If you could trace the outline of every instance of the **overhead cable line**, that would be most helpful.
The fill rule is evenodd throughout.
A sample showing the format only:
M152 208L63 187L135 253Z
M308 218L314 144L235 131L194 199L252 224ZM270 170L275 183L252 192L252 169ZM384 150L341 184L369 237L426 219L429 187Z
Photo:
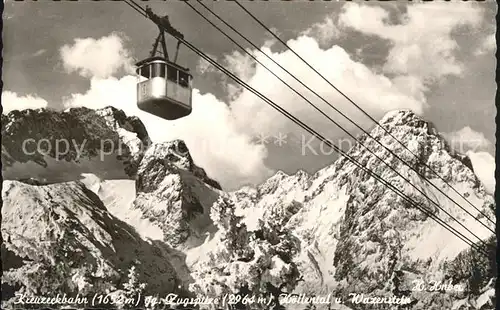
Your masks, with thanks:
M443 209L438 203L433 200L422 190L413 184L396 169L386 162L379 156L375 152L371 150L360 141L352 134L348 131L295 89L273 72L253 55L244 48L237 42L200 12L189 3L184 2L189 6L199 15L229 39L236 45L277 78L290 89L311 105L314 108L352 138L384 164L431 202L438 208L446 214L480 241L484 243L484 241L470 230L458 220L452 216L449 212ZM448 196L447 197L474 219L476 220L491 232L495 233L492 229L477 219L469 212ZM234 31L237 32L232 26L228 24L202 3L199 3L202 5L209 11ZM277 64L279 66L303 85L308 87L290 73L284 68ZM429 181L427 181L437 189L441 190L430 181ZM374 140L378 142L375 138L372 137L369 133L364 132ZM418 171L410 166L409 167L418 173ZM251 41L247 40L251 44L255 46ZM391 152L392 154L397 157L397 155ZM324 100L322 97L316 94L318 96ZM238 32L239 35L243 37L240 33ZM385 146L379 142L380 145ZM447 194L440 191L445 195ZM268 56L268 58L273 59ZM391 150L386 147L386 149ZM424 176L418 174L422 177Z
M480 253L488 257L489 255L487 251L472 241L467 237L431 212L428 211L394 186L381 178L381 177L369 169L363 166L346 153L333 144L327 139L310 127L285 110L268 98L260 93L208 56L193 45L185 40L179 38L182 42L184 44L198 55L220 70L241 85L270 105L289 119L296 123L302 128L313 135L341 155L345 157L356 166L366 172L413 206L421 211L468 245L475 249ZM130 2L139 7L133 0L125 0L125 3L131 6ZM140 14L145 17L149 19L146 14Z
M285 42L277 35L250 12L240 3L236 0L232 0L266 30L286 47L305 64L317 74L326 82L360 111L391 137L399 144L413 155L417 159L419 163L424 165L432 172L465 201L492 223L497 224L493 220L477 207L473 204L461 193L457 190L438 173L434 169L424 162L402 142L395 137L390 131L383 126L362 108L334 85L317 70L299 55ZM328 105L346 118L348 118L332 105L327 102ZM438 187L431 183L435 187L442 193L458 205L455 201L451 199L448 195L441 191ZM358 125L356 123L355 125L366 133L367 132ZM385 148L395 156L388 148L381 144ZM472 216L468 211L465 212ZM404 162L401 158L397 157L399 159ZM411 167L414 170L418 173L415 169Z

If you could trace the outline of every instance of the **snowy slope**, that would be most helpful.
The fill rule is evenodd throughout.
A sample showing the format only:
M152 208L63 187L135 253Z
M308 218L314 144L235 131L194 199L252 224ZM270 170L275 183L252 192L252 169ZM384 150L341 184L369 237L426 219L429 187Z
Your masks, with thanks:
M110 214L96 195L79 182L70 182L50 185L34 186L15 181L4 181L2 193L3 206L2 211L2 236L4 240L2 247L2 258L9 257L3 261L2 294L4 300L12 297L15 288L21 287L24 294L45 295L57 292L74 296L78 293L88 295L121 289L121 283L126 280L127 272L131 267L136 266L140 282L147 283L148 290L162 295L175 290L179 284L175 270L169 262L168 249L163 243L148 243L141 238L132 227L119 220Z
M125 222L135 228L142 238L156 240L163 240L163 233L160 227L154 224L144 216L142 212L138 209L133 209L133 205L136 195L135 180L125 179L121 179L101 180L93 174L83 174L82 183L99 197L106 208L112 215Z
M311 295L333 295L343 298L343 305L329 305L330 309L393 309L388 305L349 304L349 292L359 292L380 296L404 296L413 300L410 309L493 309L492 281L494 277L494 247L489 248L492 257L484 258L411 204L404 200L357 166L342 158L312 175L300 171L294 175L278 173L256 188L246 187L233 192L225 192L194 163L183 141L151 144L142 124L119 111L108 108L96 111L77 109L64 113L42 111L14 112L2 119L2 134L9 138L2 146L2 158L7 162L3 172L10 179L24 182L5 182L9 189L4 194L8 212L2 221L2 235L24 235L34 237L36 231L53 225L48 215L55 196L58 213L78 213L76 225L90 228L87 238L99 240L108 247L118 238L125 238L124 242L139 243L145 254L153 246L160 249L144 259L162 258L166 274L175 269L175 279L195 294L217 297L224 293L247 293L266 298L281 292ZM409 163L418 173L407 167L371 138L361 136L361 140L395 172L358 144L348 154L472 240L479 242L444 212L449 213L490 245L497 244L494 235L477 221L494 228L469 202L493 220L495 204L475 175L467 157L453 153L432 125L409 111L396 111L387 114L380 122L417 155L419 161L381 129L373 128L372 136ZM26 157L18 152L20 141L33 135L38 139L46 138L53 143L62 136L68 139L83 137L88 140L113 139L125 146L126 155L111 154L105 162L100 160L98 144L88 144L82 150L85 159L74 161L75 152L66 160L57 160L52 157ZM98 260L106 272L103 282L115 283L115 277L126 277L126 267L114 270L118 253L93 248L82 238L76 247L88 249ZM411 292L412 281L419 279L452 281L465 287L465 292ZM28 202L35 207L39 224L25 226L13 214ZM166 279L167 275L149 279L147 275L158 275L158 271L146 263L140 271L146 274L142 279L153 286ZM467 203L421 162L428 165L468 199ZM38 244L23 243L23 251L44 251ZM35 286L25 273L19 273L18 280L26 286ZM39 182L56 183L39 187L35 181L26 181L27 171ZM68 120L86 123L77 129L68 129ZM61 282L49 280L52 289L62 288ZM306 305L287 305L286 309L304 309ZM60 231L69 230L64 222L57 226ZM254 304L251 309L268 309L263 306ZM63 238L57 235L48 237L53 241ZM413 186L404 181L398 173L410 180ZM451 201L444 194L455 200L465 211ZM77 264L74 269L87 270ZM20 247L12 242L11 249ZM423 174L431 184L418 175Z

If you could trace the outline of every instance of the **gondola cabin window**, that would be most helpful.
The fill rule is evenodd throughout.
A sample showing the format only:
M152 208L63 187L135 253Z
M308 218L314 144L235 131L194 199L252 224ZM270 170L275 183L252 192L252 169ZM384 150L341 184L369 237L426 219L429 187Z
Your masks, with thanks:
M140 68L139 69L140 72L139 73L141 76L147 79L151 78L150 77L150 66L148 65L146 65Z
M145 65L139 69L139 74L143 77L147 79L151 79L157 77L165 78L166 76L166 64L157 62Z
M190 86L190 75L186 72L176 67L169 64L167 70L167 93L169 97L181 103L186 103L190 102L191 89Z
M175 67L171 66L169 66L167 76L168 81L175 82L173 83L177 83L178 78L178 74L179 72Z
M158 77L165 78L166 74L166 67L164 63L153 63L152 66L151 78Z
M185 73L186 72L179 71L179 78L178 82L180 86L187 88L191 87L190 86L190 78L189 74Z

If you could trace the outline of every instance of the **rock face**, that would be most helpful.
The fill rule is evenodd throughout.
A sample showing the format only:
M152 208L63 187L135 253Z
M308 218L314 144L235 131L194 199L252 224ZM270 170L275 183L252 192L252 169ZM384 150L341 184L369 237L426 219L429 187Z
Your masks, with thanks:
M160 226L163 232L164 240L175 246L180 245L187 241L189 237L199 238L211 226L210 215L210 207L217 198L217 190L221 189L220 185L215 181L209 178L203 170L195 165L184 142L180 141L171 142L154 145L147 150L139 167L136 183L136 190L137 196L134 202L134 208L140 209L145 216Z
M142 124L109 107L102 110L75 109L64 113L31 110L11 113L2 119L4 174L4 181L2 218L2 257L6 257L8 267L1 284L11 293L3 296L4 303L12 302L14 292L47 293L122 289L129 276L128 272L133 266L139 282L146 284L143 294L160 295L171 292L201 296L220 297L227 293L264 299L271 302L236 303L237 309L304 309L310 305L278 301L279 292L320 296L331 294L330 304L317 304L316 309L402 309L401 305L358 303L352 294L363 293L365 297L403 297L410 301L404 309L494 309L494 291L496 242L494 234L480 223L493 230L495 226L484 217L494 218L495 203L475 176L467 156L453 153L434 127L409 111L389 112L380 123L417 156L416 158L380 128L373 129L371 135L415 169L410 169L371 138L361 135L360 140L389 166L358 144L349 151L350 156L394 186L419 206L397 195L365 171L343 157L313 175L300 171L290 176L280 172L255 188L246 187L233 192L225 192L194 163L184 143L179 140L152 145ZM45 156L20 154L19 145L28 137L49 139L52 146L60 138L95 141L66 155L63 160L54 160L55 152ZM484 249L488 255L482 254L441 226L417 207L425 208ZM109 155L106 164L100 162L101 138L125 145L126 153ZM433 290L428 286L434 282L453 283L455 290ZM460 197L425 165L430 167L467 199ZM484 245L454 219L469 229L489 246ZM27 177L34 165L40 168ZM64 174L63 182L53 175ZM465 211L451 201L446 195L456 201ZM410 181L411 186L398 173Z

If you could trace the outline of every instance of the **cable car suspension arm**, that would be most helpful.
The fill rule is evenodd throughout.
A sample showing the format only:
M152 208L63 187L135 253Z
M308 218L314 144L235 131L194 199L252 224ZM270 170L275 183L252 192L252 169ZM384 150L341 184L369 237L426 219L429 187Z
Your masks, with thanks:
M174 59L174 64L177 60L178 54L180 46L184 37L184 35L172 26L167 15L160 17L153 12L148 5L145 10L146 14L149 18L151 20L158 26L160 32L154 44L153 50L151 52L151 57L153 57L156 53L159 41L161 40L163 53L168 61L169 58L166 46L166 41L164 33L167 32L178 40L176 48L175 58Z
M163 52L163 54L168 61L169 59L168 52L166 46L165 38L163 30L162 30L160 26L159 29L160 31L154 43L152 51L150 53L150 57L154 57L157 51L158 45L160 42L161 41Z
M174 61L172 62L177 63L177 59L180 46L183 43L179 40L176 47L176 55L175 53Z

